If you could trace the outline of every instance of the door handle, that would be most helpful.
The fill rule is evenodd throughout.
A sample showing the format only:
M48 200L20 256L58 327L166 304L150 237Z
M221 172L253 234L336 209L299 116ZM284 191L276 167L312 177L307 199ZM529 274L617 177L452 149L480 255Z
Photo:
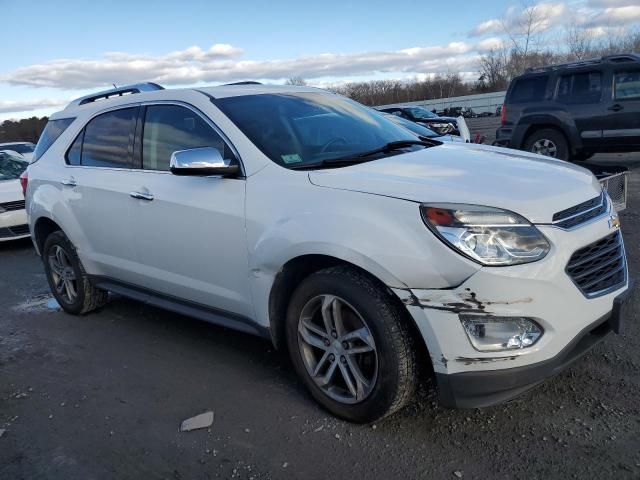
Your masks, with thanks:
M607 109L615 112L619 112L617 111L623 110L623 106L619 104L615 104L609 108Z
M67 179L62 181L62 185L66 186L73 187L77 186L77 183L73 177L71 177Z
M137 192L133 191L135 192L130 192L130 196L133 198L142 200L151 201L155 198L154 197L153 195L149 193Z

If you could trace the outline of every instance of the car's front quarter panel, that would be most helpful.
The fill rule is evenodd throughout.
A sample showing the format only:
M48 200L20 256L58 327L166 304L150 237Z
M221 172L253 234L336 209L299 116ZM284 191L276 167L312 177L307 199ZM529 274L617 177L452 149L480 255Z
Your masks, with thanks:
M250 276L258 321L268 326L268 298L276 275L289 260L305 255L327 255L360 267L390 287L405 288L412 285L420 285L424 287L447 288L461 283L478 270L479 266L457 254L440 242L427 228L422 221L417 203L383 196L316 186L309 182L307 172L287 170L274 165L247 179L247 196L246 213Z

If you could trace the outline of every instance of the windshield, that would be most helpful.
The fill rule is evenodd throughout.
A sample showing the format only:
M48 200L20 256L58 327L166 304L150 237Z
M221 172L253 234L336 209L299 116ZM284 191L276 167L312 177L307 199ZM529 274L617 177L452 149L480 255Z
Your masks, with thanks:
M4 152L0 152L0 181L10 180L14 180L19 178L21 174L25 171L28 165L28 162L17 157Z
M7 144L0 147L0 149L4 149L11 150L17 152L21 154L27 153L31 153L34 151L35 145L31 143L20 143L18 144Z
M385 114L385 117L392 122L396 124L409 130L419 136L432 138L439 137L440 135L427 127L395 115L391 114Z
M437 115L436 115L430 111L422 107L410 107L412 108L408 108L408 109L410 113L414 118L421 119L428 119L437 118Z
M376 149L393 141L415 140L415 136L384 118L381 114L353 101L336 95L324 93L288 93L284 94L262 94L215 99L215 103L262 152L273 161L285 167L298 168L307 164L315 164L326 160L354 156Z

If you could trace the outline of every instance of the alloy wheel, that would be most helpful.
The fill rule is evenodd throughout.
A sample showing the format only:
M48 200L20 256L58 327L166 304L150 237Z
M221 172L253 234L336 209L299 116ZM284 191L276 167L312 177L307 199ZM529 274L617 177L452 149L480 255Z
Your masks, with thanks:
M531 151L534 153L556 158L557 154L557 147L555 143L551 140L547 139L538 139L532 146Z
M378 356L376 346L371 331L362 317L353 306L340 297L332 295L319 295L309 300L302 309L298 323L298 345L303 362L308 373L316 385L328 396L334 400L347 404L359 403L369 396L376 384L378 369Z
M77 289L77 281L75 272L72 266L67 253L60 245L54 245L51 249L48 257L48 261L50 269L50 273L56 293L68 304L73 304L77 298L78 294Z

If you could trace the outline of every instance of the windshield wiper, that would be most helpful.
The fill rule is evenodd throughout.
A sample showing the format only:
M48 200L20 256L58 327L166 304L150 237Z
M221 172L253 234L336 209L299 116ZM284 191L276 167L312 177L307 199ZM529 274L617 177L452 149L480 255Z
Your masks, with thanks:
M326 159L319 162L287 166L291 169L306 169L319 168L327 166L347 165L361 163L369 161L369 157L416 145L427 147L431 147L440 144L433 141L427 140L425 136L425 140L403 140L390 142L378 148L372 150L349 156Z

